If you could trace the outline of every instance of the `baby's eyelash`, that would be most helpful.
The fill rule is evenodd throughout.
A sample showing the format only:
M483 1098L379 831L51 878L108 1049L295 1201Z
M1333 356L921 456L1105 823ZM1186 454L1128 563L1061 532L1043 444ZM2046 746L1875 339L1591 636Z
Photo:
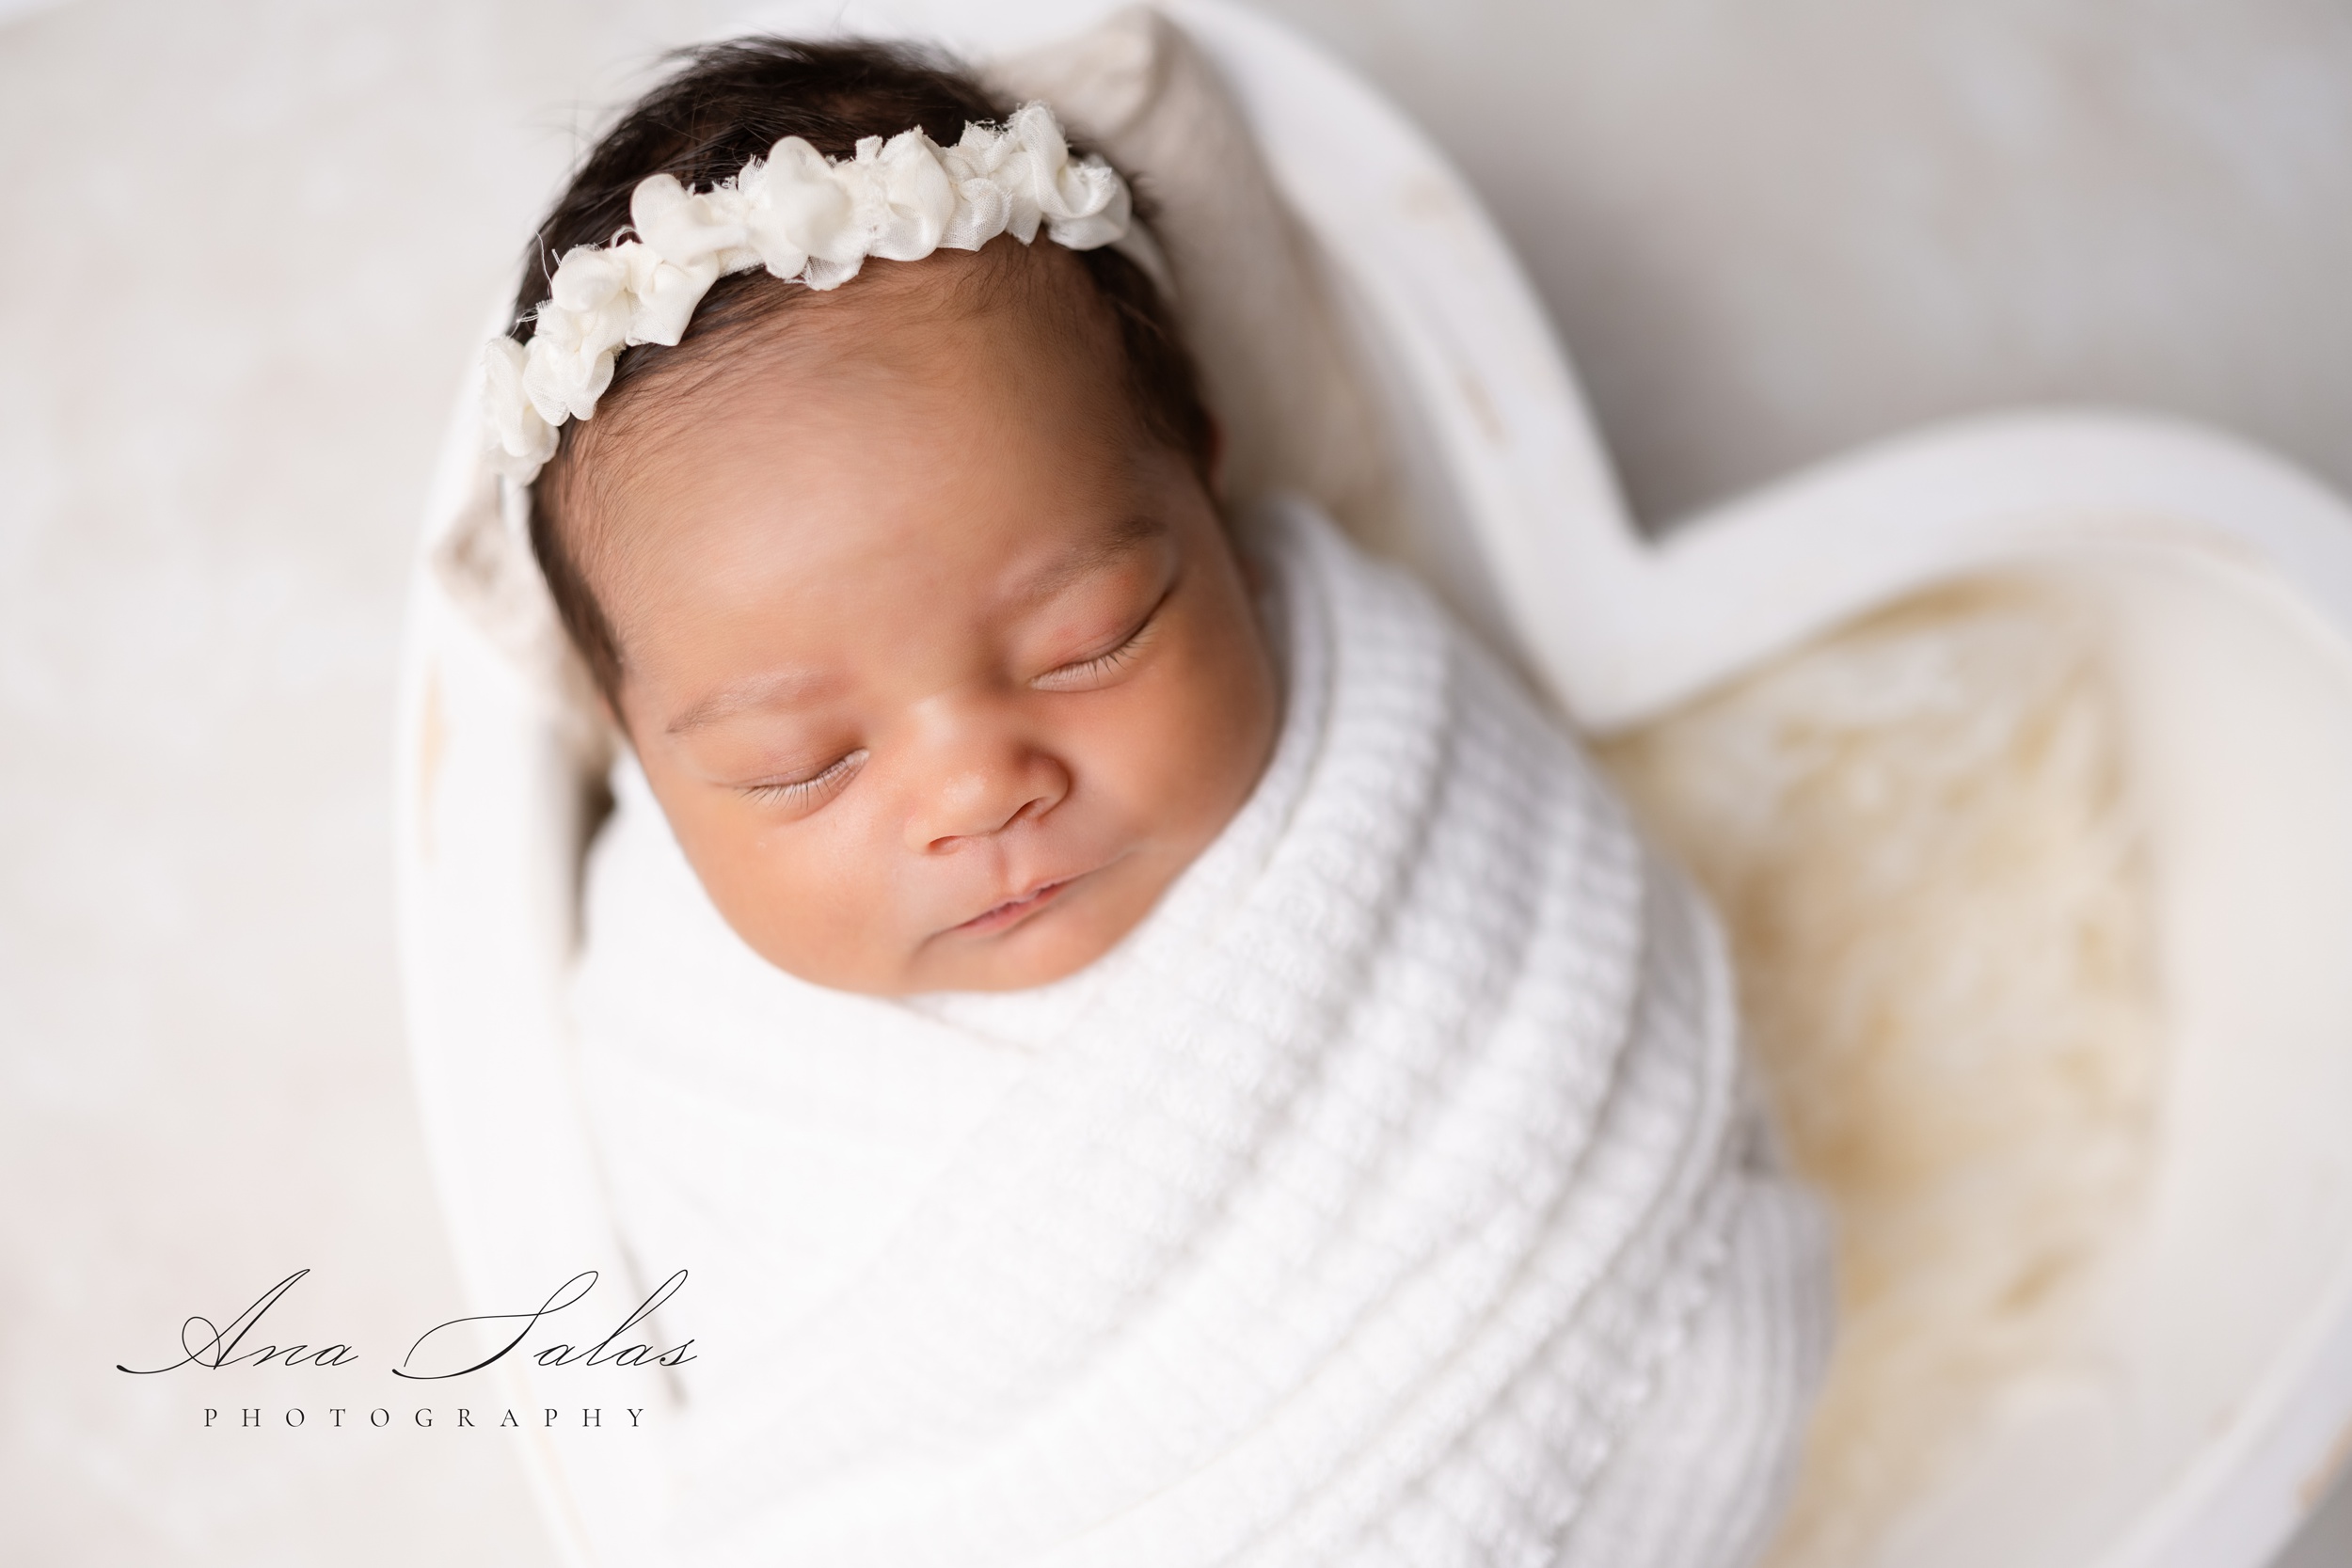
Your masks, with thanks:
M1058 667L1041 675L1037 680L1058 682L1104 674L1119 668L1136 656L1149 632L1152 629L1167 600L1166 594L1116 647L1081 661Z
M740 793L762 802L802 804L827 795L844 784L868 754L862 747L839 758L819 772L799 780L743 786Z
M1126 662L1132 656L1141 637L1142 627L1117 647L1081 662L1064 666L1048 673L1061 677L1089 675L1106 673Z

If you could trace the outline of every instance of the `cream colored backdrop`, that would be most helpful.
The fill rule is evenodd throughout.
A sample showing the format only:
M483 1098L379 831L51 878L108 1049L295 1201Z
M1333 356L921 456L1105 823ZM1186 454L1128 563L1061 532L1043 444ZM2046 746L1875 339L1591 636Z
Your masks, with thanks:
M512 1452L498 1434L407 1426L416 1399L380 1373L421 1330L458 1311L408 1101L391 967L388 820L390 681L408 537L450 392L471 360L485 296L586 125L662 44L723 22L723 0L87 0L0 4L0 1559L40 1564L544 1564ZM1655 522L1919 419L2029 400L2131 402L2205 418L2270 443L2352 490L2352 4L2285 0L2232 4L1661 0L1273 0L1394 92L1461 160L1519 245L1573 347L1639 510ZM169 1361L184 1316L226 1320L278 1278L309 1267L261 1338L351 1338L367 1369L126 1377L112 1367ZM2352 1560L2352 1510L2342 1504L2289 1559L2299 1568ZM235 1410L259 1403L270 1426L236 1429ZM403 1428L354 1425L383 1403Z

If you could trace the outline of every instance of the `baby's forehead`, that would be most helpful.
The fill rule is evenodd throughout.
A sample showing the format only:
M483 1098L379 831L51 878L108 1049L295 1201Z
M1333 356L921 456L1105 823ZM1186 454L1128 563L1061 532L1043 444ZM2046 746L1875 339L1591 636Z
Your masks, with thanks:
M806 350L841 361L891 353L910 341L949 352L975 322L988 322L993 352L1111 368L1123 357L1118 321L1075 254L1049 245L1024 245L1006 235L975 252L943 250L917 261L870 261L850 284L822 293L760 277L741 311L713 322L703 334L705 355L753 363L761 356Z
M620 376L595 420L569 425L552 480L575 510L589 510L657 448L691 440L694 426L742 408L747 393L786 380L792 396L771 406L777 418L820 423L831 388L846 388L863 376L900 380L913 397L925 371L937 372L960 355L980 362L972 368L1032 389L1041 380L1074 378L1089 383L1093 406L1128 422L1136 416L1119 322L1074 256L1056 245L1022 245L1008 235L975 252L942 251L914 262L874 261L842 288L821 293L756 273L721 281L684 341Z
M677 581L680 572L766 575L778 554L806 564L805 580L776 585L795 599L831 576L926 578L939 568L971 572L1038 562L1069 541L1081 562L1127 549L1149 530L1151 474L1167 466L1133 407L1112 331L1088 342L1032 294L956 291L962 278L893 279L850 309L787 309L731 347L725 369L642 388L633 425L616 425L583 471L596 493L580 519L590 573L612 594L628 594L632 579Z

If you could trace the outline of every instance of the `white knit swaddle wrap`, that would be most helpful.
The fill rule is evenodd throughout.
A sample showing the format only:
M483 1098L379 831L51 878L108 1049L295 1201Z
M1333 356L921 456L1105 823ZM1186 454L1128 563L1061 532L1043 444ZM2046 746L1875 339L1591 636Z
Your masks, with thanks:
M633 768L591 864L587 943L576 987L591 1111L626 1238L649 1275L693 1270L667 1327L693 1335L677 1533L687 1562L788 1564L1375 1565L1730 1565L1751 1553L1785 1482L1827 1335L1826 1244L1810 1203L1774 1167L1739 1068L1731 991L1717 935L1697 900L1645 851L1578 749L1412 583L1361 557L1320 518L1299 510L1268 518L1286 656L1286 719L1269 771L1243 811L1120 948L1071 979L1031 991L887 1002L817 990L764 965L712 911Z

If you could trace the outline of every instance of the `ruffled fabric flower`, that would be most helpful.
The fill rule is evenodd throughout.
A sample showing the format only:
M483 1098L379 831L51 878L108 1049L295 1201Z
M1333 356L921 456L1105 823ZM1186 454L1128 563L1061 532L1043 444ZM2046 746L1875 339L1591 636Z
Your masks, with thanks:
M612 377L615 356L625 346L678 343L703 295L719 277L762 266L777 277L828 291L854 277L867 258L917 261L942 248L976 250L1003 232L1029 245L1041 230L1055 243L1082 251L1131 238L1130 191L1117 172L1098 158L1074 159L1050 108L1033 101L1000 126L967 124L957 145L943 149L921 129L862 140L850 159L830 160L801 137L785 137L726 182L696 194L667 173L645 178L631 194L631 238L608 246L577 245L560 260L528 343L494 338L485 355L484 407L492 459L502 472L528 483L553 454L564 420L590 418Z

